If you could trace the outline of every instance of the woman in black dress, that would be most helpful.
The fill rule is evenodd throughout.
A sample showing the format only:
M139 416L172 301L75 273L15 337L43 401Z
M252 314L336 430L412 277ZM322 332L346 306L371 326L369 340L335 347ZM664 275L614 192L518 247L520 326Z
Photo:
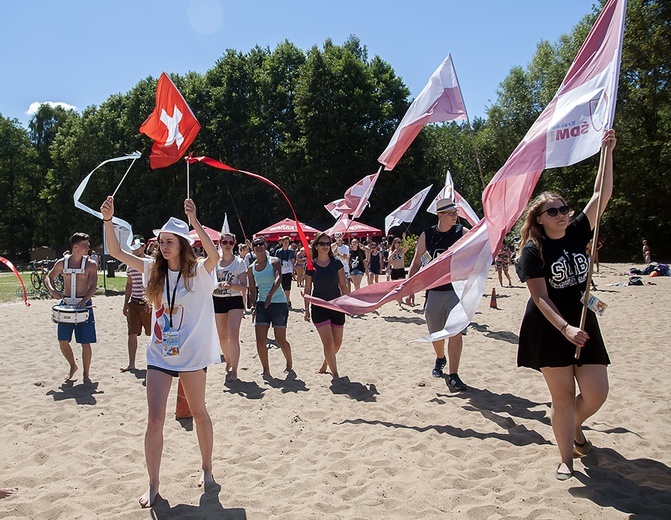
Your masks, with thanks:
M331 241L329 236L322 232L317 235L311 246L311 252L313 263L313 270L306 270L306 277L304 294L311 295L329 301L349 292L345 279L344 270L342 262L334 257L331 247ZM318 332L323 345L324 353L324 360L318 372L326 373L328 365L334 380L339 378L336 361L336 354L341 346L344 332L345 314L318 306L313 306L311 311L309 302L305 300L305 320L313 322Z
M579 328L582 309L581 297L586 287L589 261L585 254L585 247L592 237L592 232L598 218L597 209L601 178L597 176L593 196L582 211L574 220L570 220L568 207L559 195L547 192L540 194L529 206L521 232L519 272L521 281L526 282L531 295L520 330L518 357L518 365L540 370L546 381L552 397L551 420L554 434L562 459L555 473L556 479L565 480L573 476L573 459L587 455L591 447L582 431L582 424L602 406L608 394L608 380L606 366L610 363L594 312L588 310L584 329ZM612 161L616 140L614 130L608 130L601 143L605 153L601 199L601 213L605 207L612 193L613 180ZM576 360L574 356L576 346L582 346L580 359ZM576 396L576 380L580 393Z

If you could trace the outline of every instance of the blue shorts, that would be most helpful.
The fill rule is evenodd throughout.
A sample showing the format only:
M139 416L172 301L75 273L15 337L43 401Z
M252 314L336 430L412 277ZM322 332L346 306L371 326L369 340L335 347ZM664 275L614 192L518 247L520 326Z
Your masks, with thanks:
M64 341L71 342L73 331L74 331L76 342L80 344L87 344L96 343L97 341L95 325L95 320L91 300L89 300L86 305L88 307L89 315L87 322L79 324L74 324L58 323L57 332L58 341Z
M359 269L354 269L352 270L351 270L350 274L353 276L359 275L363 276L365 274L363 270Z
M286 328L288 320L288 307L287 303L271 303L267 309L264 305L264 302L260 302L256 301L256 311L255 326L269 326L272 324L272 328Z

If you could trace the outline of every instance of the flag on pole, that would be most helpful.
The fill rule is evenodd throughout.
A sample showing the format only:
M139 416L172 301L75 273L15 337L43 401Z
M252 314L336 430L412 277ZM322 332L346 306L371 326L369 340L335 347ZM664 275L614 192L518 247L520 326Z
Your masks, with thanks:
M345 198L340 198L342 199L337 199L323 206L327 209L327 210L333 217L337 219L343 214L343 210L345 205Z
M471 226L475 226L480 219L470 205L454 188L453 178L447 169L445 185L434 199L426 211L435 215L437 214L436 207L438 201L444 198L448 198L454 200L457 206L459 212L459 216L470 222Z
M359 218L367 205L369 198L379 176L381 170L381 166L377 173L366 176L348 189L344 195L344 199L339 199L326 206L329 211L334 214L329 208L330 204L338 202L337 206L333 207L341 214L345 214L350 215L352 219Z
M603 132L612 127L615 109L626 8L626 0L609 0L606 4L570 68L556 95L529 130L522 141L490 182L483 194L484 219L449 249L424 267L416 274L404 281L374 284L327 302L306 295L306 301L354 314L361 314L373 311L385 303L433 287L452 282L460 301L449 316L444 329L423 339L434 341L452 336L463 330L473 317L481 300L493 255L499 248L504 236L513 226L523 212L543 169L573 164L599 152Z
M221 234L229 234L231 233L227 217L227 213L225 213L225 215L221 231Z
M392 170L424 126L429 123L444 122L467 119L467 113L456 75L451 56L450 53L431 76L429 81L411 105L394 133L388 146L377 160L385 166L385 170Z
M411 223L416 215L425 198L433 185L430 185L419 192L391 213L385 218L385 235L388 235L391 228L399 225L403 222Z
M157 83L156 102L155 109L140 127L140 132L154 140L150 157L150 165L152 169L167 167L180 159L195 139L200 129L200 125L184 98L167 75L162 73Z

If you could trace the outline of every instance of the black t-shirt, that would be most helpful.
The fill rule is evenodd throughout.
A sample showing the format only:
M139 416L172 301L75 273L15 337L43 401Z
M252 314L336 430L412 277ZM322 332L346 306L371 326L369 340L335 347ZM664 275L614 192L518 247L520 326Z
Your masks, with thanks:
M586 254L586 247L593 235L588 218L581 212L567 227L564 237L557 239L551 239L545 236L541 237L542 253L542 258L536 245L532 242L527 242L522 251L518 268L518 273L522 282L526 282L528 279L545 278L549 298L560 309L572 303L578 303L586 287L586 282L589 266L589 260Z
M350 252L349 265L350 271L357 270L364 271L365 254L361 247L357 247L356 251L350 247Z
M460 224L454 224L448 231L444 232L437 230L437 225L424 230L426 249L432 260L444 252L455 243L463 236L463 226ZM436 291L444 291L453 290L453 285L450 283L441 286L435 287L429 290Z
M314 269L306 271L306 274L312 278L312 296L320 298L324 300L331 300L341 296L339 284L339 276L338 271L344 268L342 263L337 259L331 257L328 265L324 267L318 265L315 259L313 265Z

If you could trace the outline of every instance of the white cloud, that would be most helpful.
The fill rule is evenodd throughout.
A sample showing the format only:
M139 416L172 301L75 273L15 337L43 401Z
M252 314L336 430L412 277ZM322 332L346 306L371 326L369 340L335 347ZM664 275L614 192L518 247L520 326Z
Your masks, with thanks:
M48 101L44 102L35 102L31 103L25 115L32 116L39 110L40 106L44 104L53 107L59 106L67 110L77 110L77 107L63 102L57 102Z

